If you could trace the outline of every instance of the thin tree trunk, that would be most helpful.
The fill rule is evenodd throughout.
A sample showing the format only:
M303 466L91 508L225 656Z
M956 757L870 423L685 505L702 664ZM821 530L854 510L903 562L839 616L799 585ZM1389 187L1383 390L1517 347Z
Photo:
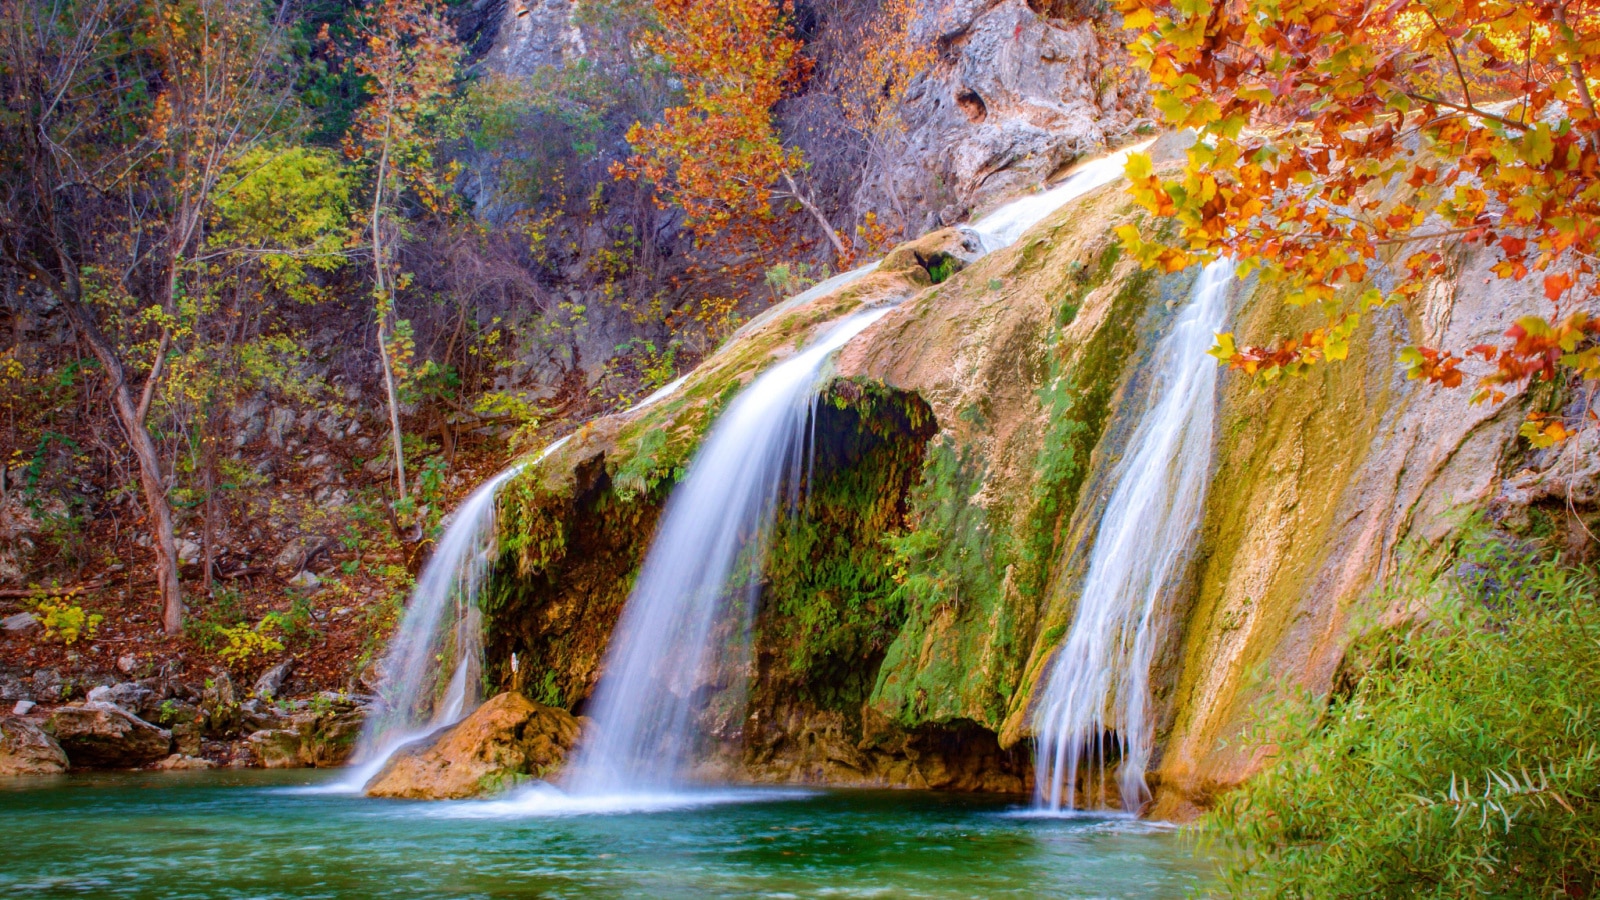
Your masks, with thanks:
M387 176L389 142L386 123L386 132L377 170L371 219L371 236L374 260L375 289L378 300L377 318L378 340L390 423L397 492L397 502L407 497L402 435L399 417L397 390L388 344L389 332L388 323L394 300L387 286L381 228L383 190Z
M163 613L163 629L166 634L175 635L181 632L184 612L179 576L173 517L166 493L158 452L133 397L120 360L77 297L63 297L64 304L106 372L111 384L113 406L138 463L140 485L144 496L156 558L156 577Z
M842 266L850 257L850 252L821 210L802 192L788 171L784 171L783 177L792 195L820 226L835 250L837 260Z
M216 479L215 440L210 434L210 424L208 419L205 425L205 431L202 435L205 471L204 487L205 495L202 542L203 546L203 566L202 585L206 595L211 595L214 581L216 493Z

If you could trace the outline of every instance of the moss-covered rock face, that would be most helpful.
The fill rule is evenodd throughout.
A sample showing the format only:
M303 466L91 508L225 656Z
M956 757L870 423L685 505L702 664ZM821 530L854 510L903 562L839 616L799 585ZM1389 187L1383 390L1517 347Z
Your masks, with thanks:
M1193 283L1194 273L1150 274L1121 256L1112 229L1142 216L1111 186L1065 207L1009 249L977 260L959 231L945 230L894 251L867 277L767 315L692 374L678 393L646 409L598 420L509 486L502 502L504 558L490 596L490 679L547 703L577 710L592 688L606 641L647 547L661 504L722 407L751 379L834 322L870 304L899 304L841 352L818 418L817 465L801 486L799 507L776 525L762 576L748 691L727 694L707 728L723 742L707 764L720 777L1024 790L1028 784L1032 702L1071 622L1113 468L1149 397L1146 358ZM1441 537L1454 510L1492 497L1520 409L1469 407L1467 395L1405 382L1394 353L1407 343L1467 347L1490 338L1537 298L1491 279L1483 261L1463 259L1457 277L1426 292L1414 307L1371 313L1346 361L1270 387L1230 373L1222 381L1213 482L1192 562L1172 592L1153 679L1158 726L1153 781L1159 815L1180 815L1252 772L1260 759L1237 738L1268 688L1326 690L1361 620L1391 621L1409 611L1369 609L1369 588L1391 570L1402 541ZM1269 290L1236 284L1233 320L1241 341L1260 343L1310 327L1314 311L1287 309Z

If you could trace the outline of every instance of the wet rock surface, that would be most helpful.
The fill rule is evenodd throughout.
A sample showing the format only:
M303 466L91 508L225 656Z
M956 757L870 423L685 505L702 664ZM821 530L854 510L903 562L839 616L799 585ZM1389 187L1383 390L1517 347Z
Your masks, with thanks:
M351 701L323 698L319 703L320 709L307 709L286 714L255 711L245 714L244 721L248 724L269 726L250 732L246 740L258 763L265 768L334 767L345 764L353 751L365 717L364 711Z
M560 766L579 737L580 722L565 711L538 704L513 691L497 695L459 723L399 751L365 788L368 796L415 799L458 799L498 792L527 779L546 777Z

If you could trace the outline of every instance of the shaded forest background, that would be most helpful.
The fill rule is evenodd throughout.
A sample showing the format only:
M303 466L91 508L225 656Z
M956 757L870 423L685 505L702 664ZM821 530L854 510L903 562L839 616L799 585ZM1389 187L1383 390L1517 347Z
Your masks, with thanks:
M0 295L0 589L7 611L35 611L52 639L6 646L24 668L60 663L143 672L182 655L249 673L293 654L309 687L350 686L378 650L448 509L494 468L591 417L624 406L686 371L761 308L927 229L958 222L1000 197L1042 183L1081 156L1149 126L1142 79L1125 69L1113 13L1098 5L837 0L798 4L629 0L464 3L213 0L34 0L8 5L0 25ZM1054 97L1010 96L1021 82Z

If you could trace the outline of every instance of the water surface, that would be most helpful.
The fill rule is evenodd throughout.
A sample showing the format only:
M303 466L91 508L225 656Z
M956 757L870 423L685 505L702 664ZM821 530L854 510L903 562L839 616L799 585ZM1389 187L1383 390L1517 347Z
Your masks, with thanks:
M50 780L0 779L0 819L5 845L0 854L0 895L40 897L259 898L499 898L944 897L1178 898L1197 882L1201 868L1174 830L1126 819L1101 816L1030 817L1019 799L902 791L830 791L734 790L654 804L653 811L597 815L528 795L519 801L443 803L376 800L309 790L338 774L303 770L93 775Z

